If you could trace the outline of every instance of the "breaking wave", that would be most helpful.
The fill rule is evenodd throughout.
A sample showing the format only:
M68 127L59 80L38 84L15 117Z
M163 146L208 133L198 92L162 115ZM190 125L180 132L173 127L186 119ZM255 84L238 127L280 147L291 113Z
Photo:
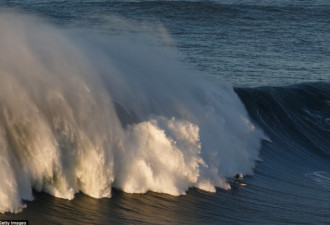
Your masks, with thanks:
M198 72L180 65L177 53L150 44L150 38L139 38L135 40L126 36L112 36L104 32L89 30L70 31L55 27L35 17L2 10L0 16L0 174L2 181L0 185L0 212L18 212L26 206L22 200L33 200L33 190L46 192L56 197L73 200L75 193L82 192L95 198L111 197L111 188L114 187L130 193L143 193L151 191L177 195L185 194L189 187L195 187L212 192L218 187L227 189L231 187L226 179L238 172L245 174L252 174L258 155L262 132L251 123L242 103L229 84L213 80Z

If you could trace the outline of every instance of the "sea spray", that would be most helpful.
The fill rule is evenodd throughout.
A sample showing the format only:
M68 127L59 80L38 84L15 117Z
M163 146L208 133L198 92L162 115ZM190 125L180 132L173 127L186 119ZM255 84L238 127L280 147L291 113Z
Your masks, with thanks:
M119 188L126 192L133 193L146 193L148 190L176 195L184 194L188 188L194 186L198 179L199 175L199 166L205 164L200 156L199 130L197 126L185 121L178 121L173 118L169 120L165 118L155 118L146 122L142 122L128 128L126 138L124 141L125 145L121 154L117 157L122 160L116 172L116 178L114 186Z
M209 191L215 191L215 187L229 188L226 178L238 172L251 175L257 158L262 134L249 120L244 107L230 85L224 82L216 81L206 75L181 65L177 52L150 44L150 38L140 37L133 41L126 35L114 37L106 32L92 32L88 30L62 30L44 22L36 17L1 11L0 16L0 125L1 129L0 136L1 175L4 182L0 183L1 212L16 212L25 205L20 200L33 200L32 190L43 191L60 198L72 199L75 193L80 191L95 198L110 197L112 186L131 193L141 193L152 191L178 195L183 194L191 187L197 187Z

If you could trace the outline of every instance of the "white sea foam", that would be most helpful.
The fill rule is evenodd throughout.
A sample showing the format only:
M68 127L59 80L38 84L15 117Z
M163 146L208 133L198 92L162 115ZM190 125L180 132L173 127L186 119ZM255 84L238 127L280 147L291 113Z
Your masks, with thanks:
M32 190L43 191L60 198L71 199L80 191L95 198L110 197L112 186L131 193L141 193L152 191L178 195L183 194L191 187L197 187L209 191L215 191L215 187L229 188L226 178L238 173L251 174L257 158L262 134L249 120L245 109L230 85L223 82L211 80L204 75L180 65L176 52L151 45L146 38L140 38L138 42L122 37L116 38L103 34L92 34L88 31L63 31L41 21L35 17L0 11L0 160L0 212L17 212L25 206L21 200L33 200Z
M324 187L329 188L330 186L330 173L325 171L313 171L315 172L306 173L305 175L313 180L314 182L319 184L323 186Z

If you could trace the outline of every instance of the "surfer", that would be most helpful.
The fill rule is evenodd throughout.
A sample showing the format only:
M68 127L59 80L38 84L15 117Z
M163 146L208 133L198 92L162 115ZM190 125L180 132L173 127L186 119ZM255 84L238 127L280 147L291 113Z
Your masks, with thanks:
M240 186L246 186L246 184L242 182L243 178L244 178L243 175L244 174L238 173L234 175L234 181L233 185Z
M235 173L234 180L235 183L241 181L243 179L243 175L238 173L236 175Z

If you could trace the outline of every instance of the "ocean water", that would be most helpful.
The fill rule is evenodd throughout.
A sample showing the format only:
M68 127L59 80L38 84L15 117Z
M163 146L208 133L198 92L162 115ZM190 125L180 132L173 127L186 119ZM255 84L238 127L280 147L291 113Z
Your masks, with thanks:
M308 1L255 1L251 0L197 1L42 1L37 0L21 1L0 1L0 220L29 220L30 224L330 224L330 62L330 5L326 0ZM237 173L244 174L245 187L234 184L232 178Z

